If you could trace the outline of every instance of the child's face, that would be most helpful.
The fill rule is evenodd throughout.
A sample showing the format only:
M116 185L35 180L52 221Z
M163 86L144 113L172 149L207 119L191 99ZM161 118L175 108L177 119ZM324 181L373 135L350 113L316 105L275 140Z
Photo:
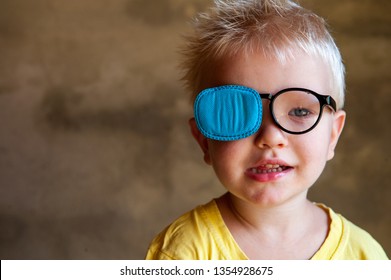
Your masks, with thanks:
M218 141L205 138L198 130L194 120L190 120L192 132L204 152L204 158L207 163L212 165L219 179L228 191L238 198L248 202L264 206L278 205L288 201L305 198L308 190L320 175L327 161L333 157L336 144L343 127L345 118L345 112L341 111L334 113L329 108L325 108L319 124L311 131L305 134L295 135L284 132L273 123L269 109L269 101L263 100L264 111L262 125L258 132L246 138L235 141ZM267 59L259 54L252 54L247 56L239 55L218 61L205 74L205 79L201 89L223 85L235 84L250 87L261 93L275 93L285 88L296 87L306 88L321 94L334 96L330 86L330 74L327 67L320 59L308 56L304 54L296 56L295 60L282 64L276 61Z

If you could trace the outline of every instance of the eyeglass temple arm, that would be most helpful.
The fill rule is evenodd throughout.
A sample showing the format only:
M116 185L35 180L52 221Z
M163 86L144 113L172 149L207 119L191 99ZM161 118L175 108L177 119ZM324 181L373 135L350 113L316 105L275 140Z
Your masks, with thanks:
M334 110L335 111L337 111L336 104L335 100L330 96L323 96L325 97L325 101L327 105L331 106Z

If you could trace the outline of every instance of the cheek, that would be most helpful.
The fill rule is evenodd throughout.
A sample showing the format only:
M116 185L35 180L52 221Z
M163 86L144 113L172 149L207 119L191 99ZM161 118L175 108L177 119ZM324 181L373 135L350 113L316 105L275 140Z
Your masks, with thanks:
M217 176L221 178L234 176L236 171L240 169L240 165L243 161L243 157L247 154L245 146L242 142L243 139L241 140L229 142L211 141L210 146L209 153L212 165L215 171Z
M294 147L294 152L296 157L297 163L295 167L295 176L294 180L295 184L301 188L305 187L307 189L314 185L322 173L325 167L326 163L326 159L325 145L318 140L320 139L312 139L312 141L302 141Z
M320 133L316 131L312 131L307 135L303 135L299 141L295 141L295 148L296 154L299 158L301 166L311 173L320 174L324 168L326 163L328 159L330 138L326 133Z
M241 140L235 141L229 141L225 142L221 141L210 140L209 149L212 164L217 164L221 162L226 162L231 161L236 157L243 153L243 148L241 144Z

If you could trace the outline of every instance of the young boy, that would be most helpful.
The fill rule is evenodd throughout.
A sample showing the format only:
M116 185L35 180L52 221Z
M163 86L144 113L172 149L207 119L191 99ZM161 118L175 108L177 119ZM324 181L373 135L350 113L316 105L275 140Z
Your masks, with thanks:
M203 151L205 162L212 166L218 178L227 191L224 195L185 214L171 224L152 241L146 259L213 259L217 260L272 259L387 259L384 250L370 235L324 205L310 202L307 198L307 192L321 174L327 161L333 158L336 145L344 125L346 113L342 110L344 99L344 68L340 54L322 19L289 0L263 0L219 1L215 0L215 7L206 14L201 14L195 24L195 30L185 49L184 78L193 95L194 117L189 122L192 134Z

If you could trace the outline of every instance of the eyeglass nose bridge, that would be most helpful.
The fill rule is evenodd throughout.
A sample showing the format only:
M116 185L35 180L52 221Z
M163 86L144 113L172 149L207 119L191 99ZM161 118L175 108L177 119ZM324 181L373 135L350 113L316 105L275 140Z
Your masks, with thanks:
M260 98L261 96L261 100L264 99L269 100L269 107L270 113L272 117L273 122L281 129L284 131L291 133L291 132L287 130L278 123L277 119L276 119L274 114L273 107L274 100L277 96L281 94L283 92L279 92L273 95L272 93L259 93ZM264 110L263 112L265 112Z
M278 94L274 95L271 93L259 93L259 94L261 98L262 99L260 100L265 99L270 101L269 106L270 112L272 115L274 120L273 108L272 110L273 105L272 104L275 98Z
M272 101L273 97L273 94L269 93L259 93L259 94L261 98L262 99L266 99L270 101Z
M271 93L259 93L259 94L261 98L261 100L265 99L269 101L270 101L269 106L270 109L273 116L272 109L272 104L277 95L279 95L279 93L278 93L274 95Z

